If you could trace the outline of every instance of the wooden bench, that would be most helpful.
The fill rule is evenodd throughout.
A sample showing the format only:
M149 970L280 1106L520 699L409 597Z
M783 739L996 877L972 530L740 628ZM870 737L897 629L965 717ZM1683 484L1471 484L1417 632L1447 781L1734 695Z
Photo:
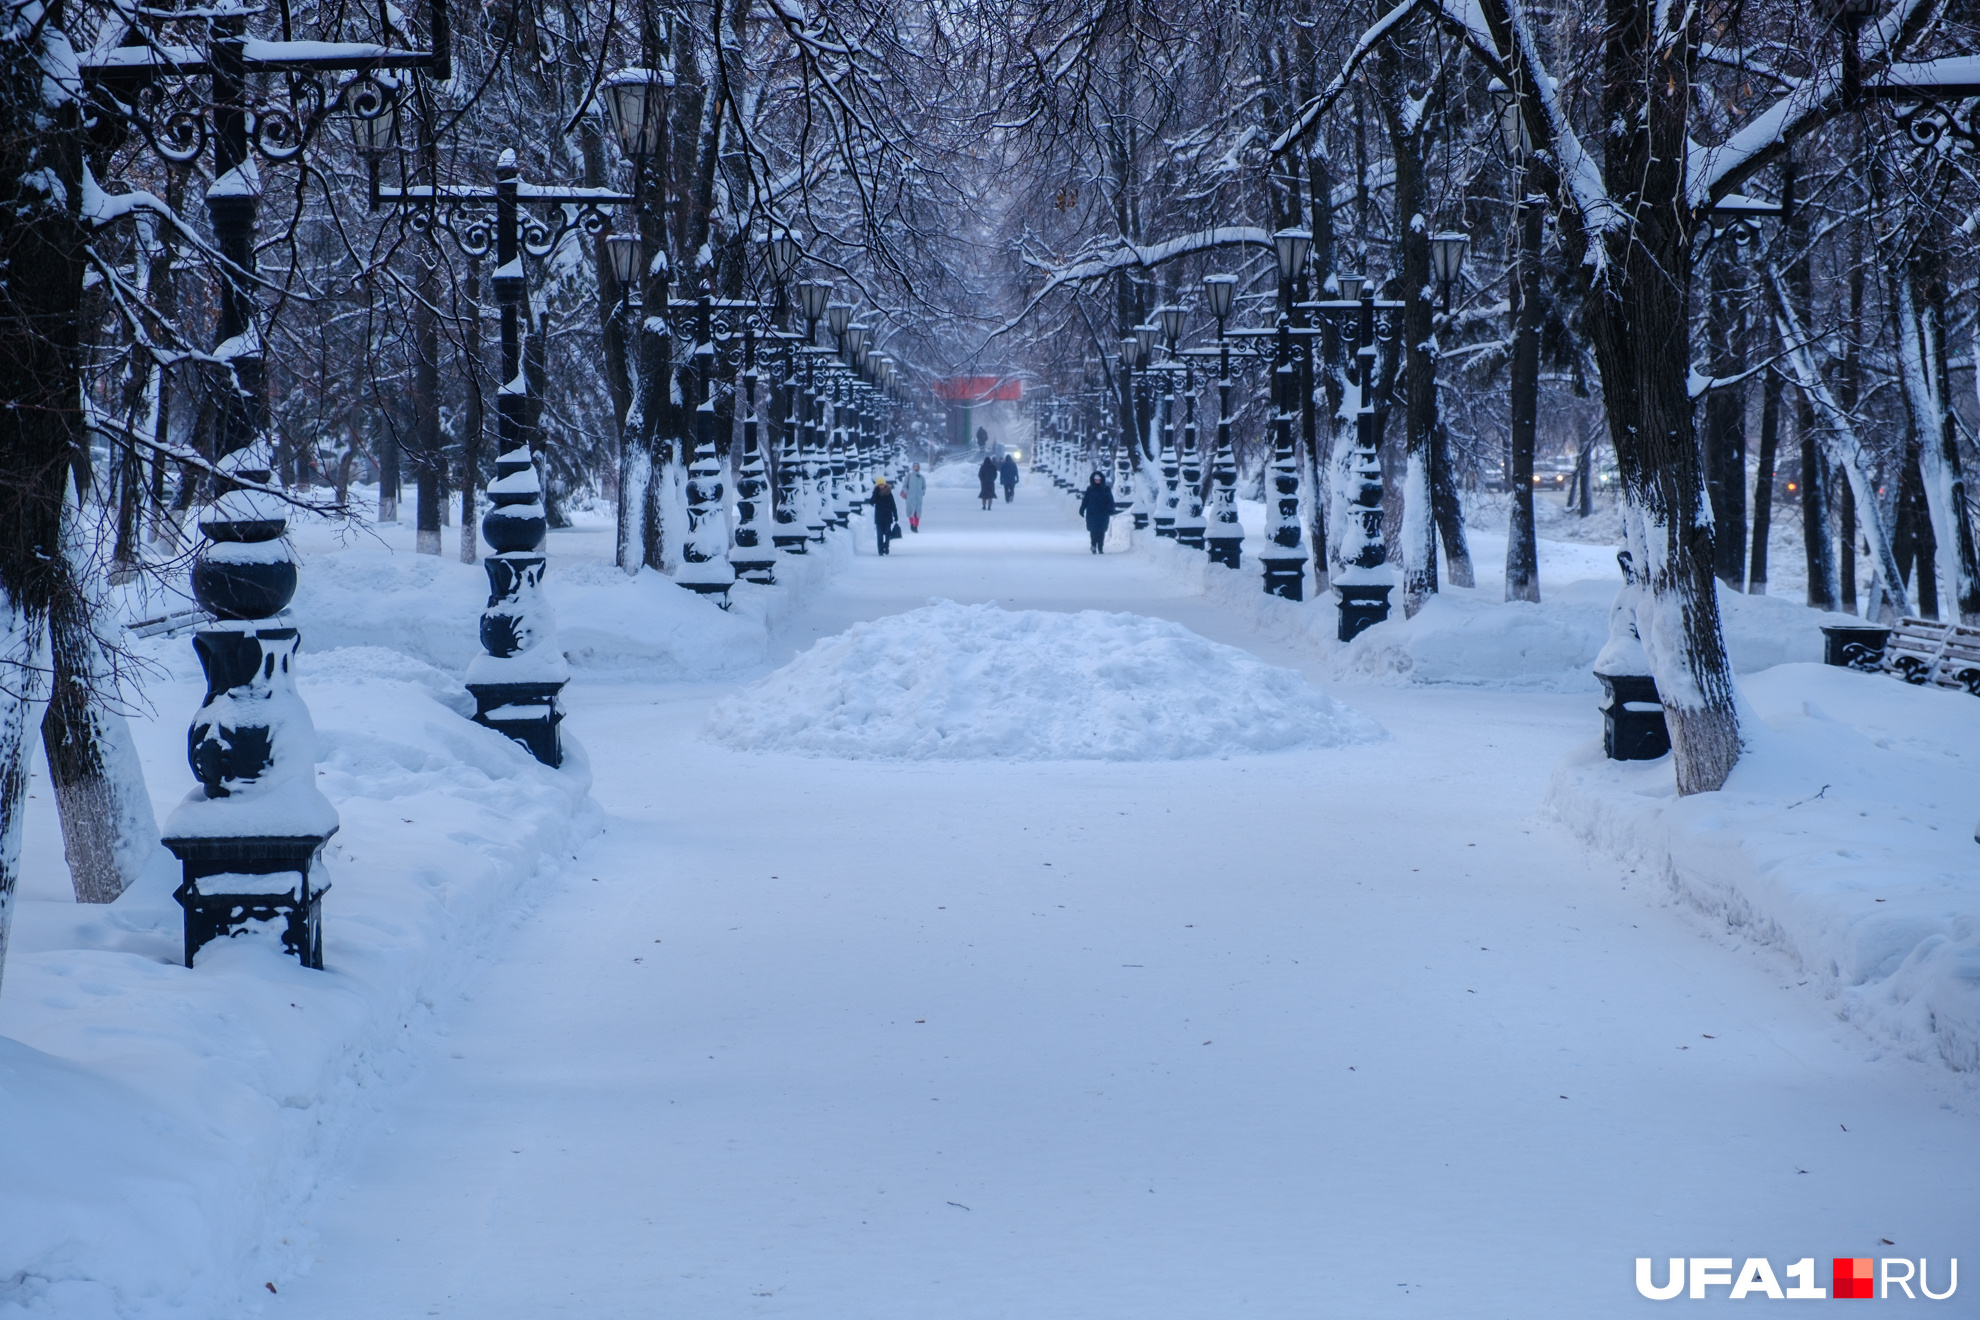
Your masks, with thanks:
M1907 616L1898 622L1878 646L1874 634L1885 630L1868 626L1823 628L1829 639L1829 662L1894 675L1913 685L1942 687L1980 695L1980 628Z

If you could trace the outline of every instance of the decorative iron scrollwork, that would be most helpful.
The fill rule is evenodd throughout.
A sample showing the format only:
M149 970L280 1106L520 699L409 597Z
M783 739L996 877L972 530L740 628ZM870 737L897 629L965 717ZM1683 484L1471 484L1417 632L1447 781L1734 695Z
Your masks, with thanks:
M1924 101L1897 110L1897 123L1915 145L1928 149L1938 146L1949 134L1952 138L1951 149L1980 149L1980 127L1976 127L1976 117L1980 115L1980 101L1948 103Z

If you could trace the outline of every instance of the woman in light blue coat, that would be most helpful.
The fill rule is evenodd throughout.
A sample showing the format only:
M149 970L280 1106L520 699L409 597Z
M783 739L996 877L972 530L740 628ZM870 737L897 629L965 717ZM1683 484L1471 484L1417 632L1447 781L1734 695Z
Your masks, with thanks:
M904 510L910 531L917 532L927 482L917 462L903 480L902 491Z

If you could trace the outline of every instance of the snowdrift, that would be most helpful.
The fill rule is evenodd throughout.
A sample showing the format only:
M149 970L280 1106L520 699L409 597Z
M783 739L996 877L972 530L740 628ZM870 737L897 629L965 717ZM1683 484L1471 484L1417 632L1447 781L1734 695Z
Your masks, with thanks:
M585 758L575 743L563 771L547 770L509 739L473 724L459 678L401 653L363 646L306 655L298 679L317 728L319 783L342 817L325 854L327 972L306 971L271 939L248 936L207 946L193 970L182 967L176 866L167 855L114 904L89 908L68 900L66 872L47 868L24 891L0 1000L0 1129L8 1133L0 1202L0 1317L205 1317L239 1310L245 1299L301 1270L309 1243L298 1222L324 1162L375 1102L367 1091L405 1071L430 1043L430 1005L461 980L478 945L520 910L528 881L590 829ZM162 809L187 789L182 728L203 690L187 643L157 638L144 652L165 674L147 688L157 716L137 728L155 798Z
M711 711L706 735L731 747L854 759L1171 760L1342 745L1382 737L1381 730L1300 677L1167 621L1126 613L1016 611L940 600L920 609L861 625L818 643L787 665Z
M1778 948L1835 1001L1840 1016L1905 1054L1969 1072L1980 1069L1980 854L1972 834L1980 797L1980 702L1963 693L1911 687L1885 677L1812 664L1790 664L1742 680L1747 750L1722 792L1677 798L1668 761L1609 763L1596 747L1556 769L1548 809L1581 837L1666 880L1677 899L1703 913L1729 937Z
M1556 691L1597 690L1590 668L1608 637L1608 612L1621 582L1591 578L1552 589L1541 603L1500 602L1497 591L1446 588L1412 618L1404 619L1399 609L1384 623L1368 630L1332 657L1329 670L1334 676L1407 682L1529 688ZM1726 644L1736 672L1750 673L1787 663L1819 660L1822 648L1821 625L1861 622L1852 616L1821 613L1781 597L1747 595L1719 587L1719 601Z
M853 553L847 537L835 537L805 557L779 560L777 587L737 583L727 612L652 569L629 577L604 558L560 552L580 533L552 533L543 595L557 616L559 642L573 670L601 677L636 675L644 679L691 680L744 670L761 662L773 628L806 598L806 587L842 566ZM305 653L355 645L393 649L458 675L480 651L476 622L488 596L484 570L446 557L412 554L365 542L334 550L316 549L307 557L293 611L303 631ZM609 545L586 546L602 553Z

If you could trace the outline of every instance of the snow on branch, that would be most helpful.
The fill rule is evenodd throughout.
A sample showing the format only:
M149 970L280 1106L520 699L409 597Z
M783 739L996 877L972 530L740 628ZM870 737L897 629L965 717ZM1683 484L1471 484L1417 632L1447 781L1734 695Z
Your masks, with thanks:
M1148 269L1182 257L1223 248L1252 246L1270 250L1274 244L1270 232L1257 226L1219 225L1155 244L1141 245L1123 241L1114 251L1055 268L1028 257L1026 264L1049 273L1045 284L1017 313L986 337L985 344L1017 327L1053 292L1069 285L1080 285L1128 269Z
M1325 88L1302 106L1292 125L1276 137L1268 147L1268 155L1279 156L1293 143L1307 134L1348 87L1361 63L1398 28L1426 4L1429 0L1405 0L1363 33L1335 76Z

